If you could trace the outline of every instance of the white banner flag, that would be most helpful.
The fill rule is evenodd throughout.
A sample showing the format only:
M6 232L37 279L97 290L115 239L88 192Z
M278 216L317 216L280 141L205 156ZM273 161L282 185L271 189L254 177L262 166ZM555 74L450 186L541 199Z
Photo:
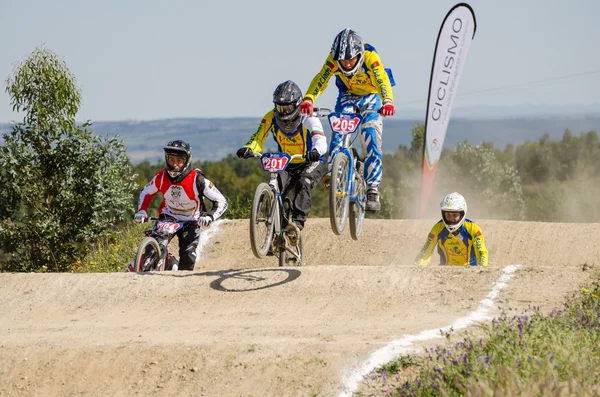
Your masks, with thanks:
M441 154L454 100L456 95L460 78L466 59L471 42L475 35L476 25L475 15L471 7L465 3L461 3L454 6L447 14L442 23L436 44L432 68L425 126L424 158L421 200L421 217L423 217L428 203L437 167Z

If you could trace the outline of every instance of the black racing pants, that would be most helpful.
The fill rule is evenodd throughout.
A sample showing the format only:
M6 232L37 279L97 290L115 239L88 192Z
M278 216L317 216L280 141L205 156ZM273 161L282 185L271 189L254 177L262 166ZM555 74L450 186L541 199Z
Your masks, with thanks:
M294 223L301 229L302 229L311 209L312 199L312 189L317 186L325 173L325 169L324 165L318 162L310 162L308 163L292 164L284 171L278 174L279 185L282 192L286 194L293 190L295 195L293 201L293 211L292 215Z
M179 246L179 270L194 270L195 264L197 257L197 249L199 244L201 229L197 223L193 222L185 222L180 230L176 234L178 238ZM167 236L154 236L161 246L164 247L167 243Z

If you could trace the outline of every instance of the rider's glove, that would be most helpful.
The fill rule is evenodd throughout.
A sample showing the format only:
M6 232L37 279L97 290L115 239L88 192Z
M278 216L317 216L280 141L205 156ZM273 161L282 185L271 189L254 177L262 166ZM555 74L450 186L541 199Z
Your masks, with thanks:
M395 114L395 108L394 104L390 101L391 102L385 102L382 107L380 111L380 113L384 116L391 116Z
M139 210L134 216L134 220L135 222L144 223L148 218L147 212L143 210Z
M309 162L316 162L320 160L321 154L316 150L318 149L312 149L311 151L307 153L306 158Z
M198 219L198 224L202 227L208 227L213 221L213 220L212 216L208 215L207 216L203 216Z
M247 147L243 147L239 149L238 149L236 153L237 157L241 158L242 159L247 159L251 157L253 153L251 149Z
M309 116L309 117L313 115L314 107L312 101L307 99L302 102L300 106L300 112L301 114Z

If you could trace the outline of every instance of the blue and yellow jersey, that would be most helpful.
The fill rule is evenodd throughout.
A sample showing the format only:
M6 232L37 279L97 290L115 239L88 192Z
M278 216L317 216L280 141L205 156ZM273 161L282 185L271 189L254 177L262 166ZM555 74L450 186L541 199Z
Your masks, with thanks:
M469 219L466 219L459 230L455 233L451 233L446 229L442 220L434 225L429 234L426 242L417 256L414 263L425 267L429 262L436 244L440 257L441 265L464 266L488 266L488 251L486 247L483 234L479 226Z
M314 78L311 82L305 97L311 99L313 103L325 90L331 77L336 74L336 84L340 91L360 95L379 94L382 100L390 99L393 103L392 87L394 84L390 69L385 69L381 60L374 47L364 42L365 53L364 54L365 59L359 71L351 78L346 77L339 69L338 62L334 61L330 53L321 70Z
M315 148L323 155L327 150L326 140L321 122L317 117L304 117L295 134L285 134L277 126L274 116L274 110L270 110L264 117L261 122L257 131L252 136L245 146L249 148L254 152L261 152L269 135L272 135L278 146L277 150L291 155L298 154L305 154ZM301 163L306 160L300 158L292 159L292 163Z

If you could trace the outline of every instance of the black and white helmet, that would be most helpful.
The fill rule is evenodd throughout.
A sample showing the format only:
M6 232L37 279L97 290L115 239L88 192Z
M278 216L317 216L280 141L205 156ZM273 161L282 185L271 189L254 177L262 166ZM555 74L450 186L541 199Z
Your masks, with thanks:
M168 143L164 148L167 174L172 183L179 183L188 175L192 168L192 149L190 144L181 140L175 140ZM174 168L169 165L168 158L169 155L183 156L185 158L185 162L183 166L179 168Z
M302 93L297 84L290 80L288 80L277 86L273 94L274 112L275 120L278 127L287 135L294 135L301 122L300 107L303 97Z
M360 36L354 31L347 28L342 31L336 36L332 45L331 52L334 61L337 61L339 69L345 76L352 77L360 70L364 61L364 45ZM350 70L344 69L339 61L352 59L358 55L358 60L355 66Z

